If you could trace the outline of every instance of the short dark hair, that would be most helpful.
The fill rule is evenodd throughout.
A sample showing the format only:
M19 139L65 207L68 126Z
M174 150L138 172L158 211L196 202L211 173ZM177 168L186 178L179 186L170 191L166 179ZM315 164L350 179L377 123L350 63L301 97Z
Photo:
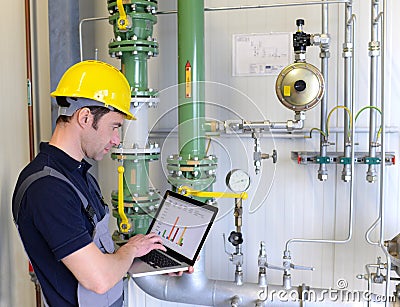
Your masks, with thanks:
M88 106L89 109L94 118L92 126L96 131L98 128L98 123L102 116L103 116L111 111L111 110L105 107L95 106ZM56 124L63 122L70 122L72 116L60 115L57 119Z

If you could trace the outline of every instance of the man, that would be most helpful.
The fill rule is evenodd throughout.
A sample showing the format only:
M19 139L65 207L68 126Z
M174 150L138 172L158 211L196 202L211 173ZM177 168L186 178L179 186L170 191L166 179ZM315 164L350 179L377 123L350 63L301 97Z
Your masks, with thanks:
M135 119L129 110L131 95L130 86L122 73L111 65L97 61L86 61L73 65L62 77L57 88L51 95L56 98L60 111L54 132L49 143L41 143L39 155L21 172L13 196L13 215L26 251L41 285L46 302L50 306L122 306L122 280L135 257L139 257L154 249L165 250L160 237L154 234L134 236L124 245L115 251L108 227L109 209L104 203L97 182L88 172L91 166L84 158L100 160L114 147L120 143L119 129L125 119Z

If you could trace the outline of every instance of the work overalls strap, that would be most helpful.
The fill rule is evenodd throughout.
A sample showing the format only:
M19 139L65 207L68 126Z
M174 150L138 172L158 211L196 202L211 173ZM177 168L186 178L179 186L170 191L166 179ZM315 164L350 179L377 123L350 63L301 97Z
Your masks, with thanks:
M48 176L52 176L60 179L68 183L72 187L79 197L82 202L82 204L86 211L89 215L89 219L93 219L92 223L96 224L98 221L96 215L91 213L87 209L89 204L86 198L78 188L65 176L56 170L50 167L46 166L42 170L32 174L25 179L20 186L16 194L14 201L12 205L12 211L15 224L18 220L18 216L23 196L24 196L26 191L31 184L37 180L44 177ZM98 189L96 185L95 184L95 188Z
M108 229L108 224L110 215L108 206L105 206L106 214L99 222L93 209L87 199L71 181L65 176L51 167L45 166L42 170L29 176L23 181L18 190L12 206L14 221L17 225L19 211L22 199L26 191L32 183L41 178L48 176L52 176L61 179L70 185L78 195L81 201L87 215L95 228L93 234L92 239L96 246L104 253L112 253L115 251L114 244ZM85 288L79 282L77 291L79 306L84 307L91 307L95 306L108 307L121 307L123 303L123 283L121 279L116 285L104 294L98 294ZM90 185L95 188L96 192L102 201L103 202L100 190L91 175L87 173L87 177Z

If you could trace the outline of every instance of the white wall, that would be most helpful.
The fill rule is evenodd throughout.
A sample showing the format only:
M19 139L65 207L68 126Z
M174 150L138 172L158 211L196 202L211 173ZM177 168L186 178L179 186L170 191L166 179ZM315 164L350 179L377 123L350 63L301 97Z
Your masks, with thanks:
M245 206L244 224L245 280L256 282L258 245L260 240L266 241L269 263L281 264L285 241L294 237L342 239L347 235L348 201L348 185L340 180L341 167L329 166L329 180L322 183L316 179L317 165L298 165L290 159L290 151L318 150L317 136L311 140L264 137L261 144L264 153L276 148L280 159L275 166L269 161L264 161L262 174L255 176L251 159L253 143L251 138L227 138L223 136L212 140L210 151L219 157L219 165L214 190L225 191L224 178L230 168L247 168L254 182L249 192L251 197ZM0 306L35 306L33 287L27 274L27 261L11 221L10 206L12 191L19 171L29 160L27 125L23 1L8 1L3 10L15 14L3 14L0 30L4 43L1 52L0 92L2 96L2 110L1 114L2 140L0 176ZM274 121L282 121L292 118L292 114L279 103L274 93L275 77L231 77L232 34L244 33L295 32L295 19L303 17L306 21L305 32L320 33L320 7L304 7L206 13L206 80L222 84L207 86L207 100L236 111L244 118L250 120L268 119ZM345 245L328 245L294 244L291 248L294 263L316 267L314 272L293 271L293 285L303 283L317 287L333 287L339 278L346 278L351 289L364 289L366 282L355 280L355 274L364 273L364 264L374 262L381 251L365 243L364 233L377 217L379 201L379 185L365 182L366 166L356 166L354 235L350 243ZM160 43L160 57L150 60L151 73L150 86L162 90L159 108L151 110L150 124L160 118L157 128L172 128L177 120L176 111L165 113L177 105L176 89L165 89L177 83L177 67L176 15L158 16L155 36ZM47 12L47 1L38 1L36 13L37 35L36 39L41 48L34 58L39 70L35 75L38 88L36 95L40 103L38 139L47 140L50 134L50 120ZM386 125L400 127L398 101L400 95L400 64L396 54L400 43L395 34L400 22L394 14L400 10L398 1L388 1L391 7L388 11L388 58L386 76ZM207 273L210 278L232 280L234 268L223 252L222 233L233 231L232 201L222 200L219 205L223 213L214 227L206 246ZM341 57L343 37L343 5L331 5L329 27L332 38L329 83L329 109L343 102L343 61ZM369 63L367 46L370 38L369 19L369 1L355 0L354 11L357 15L357 110L368 104ZM386 205L386 223L385 238L390 239L400 231L400 226L397 218L399 198L398 185L399 169L397 165L387 168ZM99 51L99 59L118 65L117 61L108 58L107 44L113 34L107 22L97 22L95 41L88 39ZM172 137L163 148L160 162L152 165L152 182L162 191L169 187L159 174L165 166L166 156L177 152L176 138ZM116 184L115 166L112 160L101 162L99 173L104 195L108 196ZM137 291L132 296L137 306L180 306L180 304L160 302ZM205 5L211 7L273 3L273 1L206 0ZM233 114L222 109L208 106L206 112L209 117L221 120L234 119ZM106 4L97 0L93 10L85 15L89 17L107 16ZM319 106L307 113L306 127L319 126ZM388 134L387 149L399 153L399 134ZM367 134L357 134L357 151L367 151ZM308 61L319 67L318 48L309 48ZM281 272L269 271L269 283L281 284ZM160 10L176 9L176 1L159 1ZM342 149L342 135L338 134L338 143L329 150L333 151ZM367 112L359 120L358 125L365 128L368 123ZM341 126L342 120L334 116L331 122L332 127ZM261 203L262 207L254 214L249 214L247 207L253 208ZM88 50L85 54L92 55L94 50ZM272 184L270 194L266 193ZM377 231L372 237L377 239Z

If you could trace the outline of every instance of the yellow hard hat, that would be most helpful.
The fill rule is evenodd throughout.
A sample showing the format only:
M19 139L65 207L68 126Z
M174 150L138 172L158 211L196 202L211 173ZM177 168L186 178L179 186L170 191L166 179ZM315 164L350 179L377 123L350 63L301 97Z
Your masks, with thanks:
M61 78L56 90L50 94L53 97L87 98L87 101L93 100L102 103L106 107L111 107L125 114L127 119L136 119L130 111L131 93L130 85L124 75L116 68L104 62L92 60L86 60L78 63L70 67Z

